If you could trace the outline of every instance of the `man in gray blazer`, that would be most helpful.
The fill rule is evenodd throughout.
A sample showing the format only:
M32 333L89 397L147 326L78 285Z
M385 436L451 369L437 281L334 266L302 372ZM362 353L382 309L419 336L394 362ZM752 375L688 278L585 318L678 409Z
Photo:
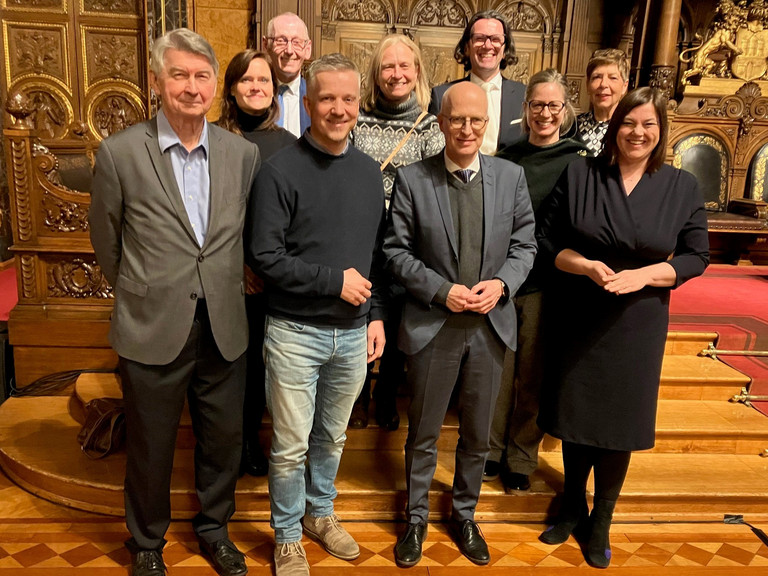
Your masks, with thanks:
M248 337L244 298L242 233L246 201L260 166L258 148L244 139L207 123L205 116L215 96L218 63L209 42L187 29L176 29L154 42L150 64L151 87L163 102L157 117L123 131L103 141L97 153L90 215L91 240L101 269L116 292L109 339L118 356L125 403L127 431L127 463L125 485L126 522L132 537L125 543L131 552L133 576L162 576L166 570L161 556L170 519L170 486L177 428L187 398L197 443L195 450L195 484L202 511L192 521L203 552L209 556L219 575L238 575L247 573L244 557L228 538L227 524L235 509L234 492L239 466L245 374L245 356Z
M486 10L473 15L468 22L455 50L454 57L465 69L468 73L466 77L434 87L432 91L429 112L435 115L439 112L442 98L448 88L456 83L468 81L482 87L486 93L489 105L489 121L487 125L481 152L485 154L492 154L515 141L522 136L522 108L526 88L524 84L504 78L501 73L506 67L517 63L515 46L509 26L501 13L495 10Z
M428 493L437 462L436 444L451 396L457 386L460 440L457 447L450 528L461 552L476 564L487 564L491 556L473 516L482 484L483 467L489 448L489 432L499 388L505 350L516 348L516 315L511 298L527 276L536 252L533 214L522 168L510 162L478 154L488 119L485 92L473 83L463 82L450 87L445 94L438 119L446 141L444 153L398 170L392 197L391 218L384 245L387 267L408 292L397 343L408 358L408 380L411 398L406 446L407 513L409 525L395 547L395 558L399 566L413 566L420 560L429 509Z

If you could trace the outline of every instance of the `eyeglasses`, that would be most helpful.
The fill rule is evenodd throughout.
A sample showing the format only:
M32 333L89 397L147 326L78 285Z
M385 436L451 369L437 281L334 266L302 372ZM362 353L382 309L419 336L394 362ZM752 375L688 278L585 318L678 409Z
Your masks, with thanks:
M470 38L474 46L485 46L486 41L490 40L492 47L499 48L505 44L505 40L504 36L496 35L472 34Z
M488 121L488 118L472 117L458 117L452 116L447 118L452 129L458 130L464 127L468 121L473 130L478 131L483 129L486 125Z
M284 36L279 36L277 37L267 37L267 39L272 41L274 47L282 49L286 48L289 42L295 50L302 50L308 45L309 41L308 39L292 38L290 39Z
M565 103L561 101L554 101L546 102L535 100L531 101L528 101L527 104L529 108L533 113L538 114L542 112L545 107L548 108L549 112L554 115L558 114L564 109Z

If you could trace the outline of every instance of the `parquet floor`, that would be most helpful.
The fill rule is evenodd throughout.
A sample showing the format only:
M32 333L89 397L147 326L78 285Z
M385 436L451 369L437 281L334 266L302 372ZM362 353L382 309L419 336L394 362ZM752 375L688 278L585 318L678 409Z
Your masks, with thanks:
M128 574L129 556L122 544L127 534L122 520L74 510L42 500L18 488L0 473L0 576L122 576ZM576 543L572 540L560 546L547 546L537 540L541 524L483 523L482 528L491 548L492 560L489 567L475 567L460 554L441 524L432 524L422 562L414 568L402 571L395 566L392 549L401 525L396 523L346 522L346 526L361 545L361 556L352 563L329 557L315 542L305 539L305 545L314 576L328 576L342 572L351 575L385 575L402 573L415 576L508 575L576 575L590 572ZM711 523L687 524L641 524L619 523L612 530L613 564L605 573L632 576L674 575L743 576L768 574L768 548L758 540L746 526ZM198 552L194 535L188 522L172 523L164 555L171 576L215 576L215 572ZM272 533L267 522L233 522L230 528L231 537L247 555L251 576L271 575Z

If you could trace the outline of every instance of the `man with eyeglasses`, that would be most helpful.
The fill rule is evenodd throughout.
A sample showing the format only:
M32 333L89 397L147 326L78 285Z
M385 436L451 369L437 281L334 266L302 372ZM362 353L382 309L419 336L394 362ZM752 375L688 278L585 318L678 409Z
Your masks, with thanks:
M486 92L488 103L488 114L489 118L481 150L483 154L492 155L498 150L512 143L522 135L521 126L522 107L525 91L525 84L504 78L501 73L506 67L517 63L514 43L507 23L502 14L494 9L475 13L469 21L455 49L454 57L469 73L466 77L433 88L429 112L437 116L443 95L450 86L460 82L468 81L478 85Z
M267 25L267 35L262 38L262 47L271 57L275 65L279 83L278 96L281 112L278 124L299 138L311 123L309 114L305 110L302 102L306 94L306 83L301 74L303 64L311 55L312 43L308 36L308 32L305 22L297 15L286 11L270 20Z
M392 195L390 220L383 247L388 269L407 291L398 344L408 359L407 375L411 399L408 413L409 429L405 447L408 525L395 546L395 560L400 567L414 566L420 560L427 529L429 490L437 462L437 442L448 405L456 387L459 415L459 441L456 453L450 531L460 550L472 562L482 565L490 563L490 553L474 517L482 483L484 463L489 450L490 425L500 386L505 351L516 347L516 315L512 297L526 278L535 257L534 219L524 173L518 165L479 153L488 122L487 99L483 89L470 82L460 82L445 91L438 120L446 142L443 153L398 170Z

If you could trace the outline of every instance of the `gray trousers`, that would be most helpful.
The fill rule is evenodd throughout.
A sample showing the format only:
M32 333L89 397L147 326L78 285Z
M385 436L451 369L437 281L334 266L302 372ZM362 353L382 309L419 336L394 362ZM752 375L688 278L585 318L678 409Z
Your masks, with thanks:
M459 417L459 439L456 451L452 503L452 518L461 521L473 518L482 483L483 468L489 447L490 424L500 384L505 345L495 333L484 316L457 314L450 317L435 337L424 349L408 358L407 378L411 400L409 410L409 428L405 448L406 476L408 492L407 514L410 523L427 522L429 510L428 494L437 464L437 442L450 399L456 387Z
M512 472L529 475L538 467L538 449L544 434L537 425L543 369L543 354L541 332L541 312L542 292L533 292L515 298L518 326L517 351L506 350L500 391L493 418L490 440L489 460L500 462L505 458L507 468Z

